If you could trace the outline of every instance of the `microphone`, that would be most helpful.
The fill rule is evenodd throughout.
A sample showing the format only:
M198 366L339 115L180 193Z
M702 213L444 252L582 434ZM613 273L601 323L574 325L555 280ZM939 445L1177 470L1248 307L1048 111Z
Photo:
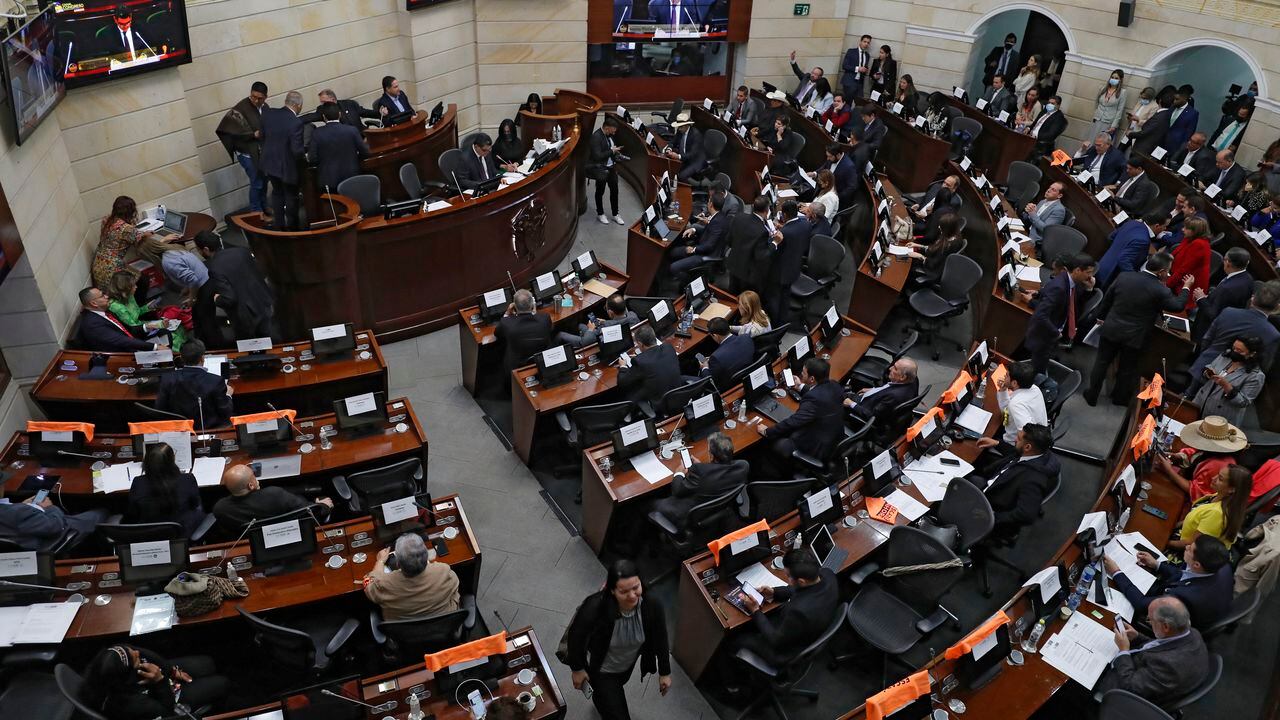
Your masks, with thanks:
M298 436L305 435L292 421L288 416L280 411L271 403L267 402L266 404L271 411L281 413L281 417L287 422L290 427Z
M72 452L64 450L57 450L57 455L62 456L68 456L77 457L95 460L99 459L94 456L90 454Z
M85 600L84 596L73 592L64 587L35 584L4 580L0 580L0 587L10 587L43 590L51 590L57 592L71 592L66 602L74 602L83 604Z
M321 694L342 700L349 703L365 707L374 710L379 710L379 707L357 700L350 698L346 696L327 689L322 689Z
M245 538L246 534L257 524L257 518L253 518L248 522L238 538L230 544L233 547ZM222 566L228 564L229 556L224 549L223 560L213 567L215 572L221 570ZM230 577L230 573L234 570L229 570L228 575L228 579L235 579Z
M508 277L509 282L511 285L514 294L517 289L512 276L509 270L506 273Z
M492 612L502 625L505 631L509 636L511 633L508 623L507 623L495 608Z
M621 16L620 20L615 28L615 34L620 32L621 25L625 23L626 19L632 8L630 4L624 7L624 11Z
M451 171L452 176L459 194L465 201L468 199L463 192L459 182L456 177L456 172Z
M686 6L682 5L681 8L690 22L690 23L696 30L698 26L698 23L694 21Z
M335 227L338 225L339 221L335 206L332 197L332 192L327 184L325 187L326 193Z

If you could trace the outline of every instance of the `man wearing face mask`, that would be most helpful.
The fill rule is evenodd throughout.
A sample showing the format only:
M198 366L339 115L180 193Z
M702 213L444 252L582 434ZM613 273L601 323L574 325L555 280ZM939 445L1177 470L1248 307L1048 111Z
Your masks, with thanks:
M1167 105L1163 105L1134 131L1130 133L1128 137L1131 143L1131 152L1149 156L1158 147L1164 143L1169 130L1172 111ZM1144 97L1139 102L1144 105L1150 105L1156 101Z
M1019 53L1015 46L1017 42L1017 36L1013 33L1009 33L1001 47L993 48L985 58L983 82L984 88L992 88L994 76L998 74L1015 73L1022 67Z
M1060 112L1061 104L1061 97L1053 94L1044 105L1042 111L1033 124L1026 131L1037 139L1032 156L1037 158L1052 153L1057 139L1067 127L1067 121L1064 113Z

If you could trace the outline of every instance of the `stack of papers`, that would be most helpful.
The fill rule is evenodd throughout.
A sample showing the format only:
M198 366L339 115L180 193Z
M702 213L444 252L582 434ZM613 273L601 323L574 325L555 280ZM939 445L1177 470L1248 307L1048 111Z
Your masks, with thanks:
M195 477L199 487L210 487L220 485L227 461L226 457L201 457L195 459L192 472Z
M121 492L127 492L131 487L132 479L142 474L142 467L140 461L120 464L110 465L103 469L94 481L94 491L102 493Z
M903 245L898 245L890 245L888 251L890 255L897 256L908 256L912 252L911 248Z
M899 514L907 518L909 522L914 521L927 513L929 508L916 500L901 489L896 489L884 499L885 501L892 505L897 509Z
M919 472L915 473L907 472L905 474L912 482L919 493L930 503L941 501L951 480L938 475Z
M1104 549L1106 556L1115 562L1119 569L1118 572L1123 573L1141 593L1147 593L1154 584L1156 579L1154 575L1139 564L1135 554L1118 542L1111 542Z
M174 598L166 593L156 595L140 596L135 599L134 612L129 635L134 636L167 629L173 626L177 620L174 602Z
M1016 277L1021 282L1028 282L1041 283L1041 278L1039 269L1026 265L1021 265L1017 267Z
M739 572L735 577L738 582L750 585L755 588L771 587L776 588L787 587L787 583L776 576L761 563L757 562Z
M1082 518L1078 526L1076 533L1078 535L1090 529L1094 530L1095 536L1093 541L1095 545L1101 545L1110 535L1108 524L1107 516L1105 512L1099 511L1085 514Z
M634 456L630 459L633 467L649 484L655 484L672 475L671 470L657 458L653 451L649 451Z
M952 478L965 476L974 471L973 466L957 456L948 449L936 455L923 457L915 461L905 468L909 471L923 473L930 473L948 480ZM955 465L940 462L944 458L959 463Z
M993 413L975 404L971 404L964 409L956 420L956 423L962 428L969 432L979 436L984 436Z
M1042 651L1044 661L1088 689L1092 689L1107 666L1118 652L1113 631L1078 612L1073 614L1061 631L1051 637L1046 643Z
M79 603L63 602L65 603L43 603L26 606L0 608L0 648L16 644L54 644L62 642L80 607Z

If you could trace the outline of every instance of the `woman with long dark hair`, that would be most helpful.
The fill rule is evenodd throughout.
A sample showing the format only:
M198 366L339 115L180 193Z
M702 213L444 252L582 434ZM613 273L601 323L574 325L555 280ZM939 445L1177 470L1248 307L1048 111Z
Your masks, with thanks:
M1242 530L1245 512L1249 499L1252 483L1252 474L1245 466L1233 465L1221 470L1213 482L1213 494L1207 495L1196 501L1183 520L1182 527L1178 538L1168 542L1169 549L1180 551L1202 534L1218 538L1228 547L1232 545Z
M103 649L92 659L86 669L83 688L86 703L113 720L141 720L178 715L178 702L189 709L219 704L230 689L228 679L217 674L213 660L206 656L189 656L170 661L148 650L119 643Z
M150 237L151 233L138 233L136 226L138 220L136 203L131 197L121 195L114 200L111 213L103 218L100 227L100 237L93 261L91 274L95 285L105 291L108 287L113 274L126 268L126 256L129 250L145 237Z
M543 102L540 94L535 92L529 94L525 102L518 107L514 122L516 126L521 126L521 121L520 111L527 111L533 114L543 114Z
M493 153L499 160L499 164L510 163L518 164L523 161L525 154L524 144L518 136L515 122L510 119L504 119L500 125L493 147Z
M154 522L178 522L183 526L186 536L190 536L205 516L195 477L190 473L182 472L176 462L174 450L167 443L157 442L148 445L142 462L143 474L134 479L129 492L129 503L126 515L127 522L149 523Z

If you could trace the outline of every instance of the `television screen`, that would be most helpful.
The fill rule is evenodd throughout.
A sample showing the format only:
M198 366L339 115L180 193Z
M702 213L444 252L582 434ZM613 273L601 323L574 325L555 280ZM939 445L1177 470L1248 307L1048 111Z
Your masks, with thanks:
M55 43L54 18L48 9L32 18L4 41L3 57L5 86L11 116L15 124L15 141L19 145L28 138L65 95L65 86L55 70L53 50Z
M669 0L613 0L613 33L615 38L628 39L655 37L669 37L690 38L723 36L728 30L730 0L684 0L680 3Z
M57 17L56 66L70 88L187 63L191 60L185 5L182 0L90 0L85 2L56 2L51 6Z

